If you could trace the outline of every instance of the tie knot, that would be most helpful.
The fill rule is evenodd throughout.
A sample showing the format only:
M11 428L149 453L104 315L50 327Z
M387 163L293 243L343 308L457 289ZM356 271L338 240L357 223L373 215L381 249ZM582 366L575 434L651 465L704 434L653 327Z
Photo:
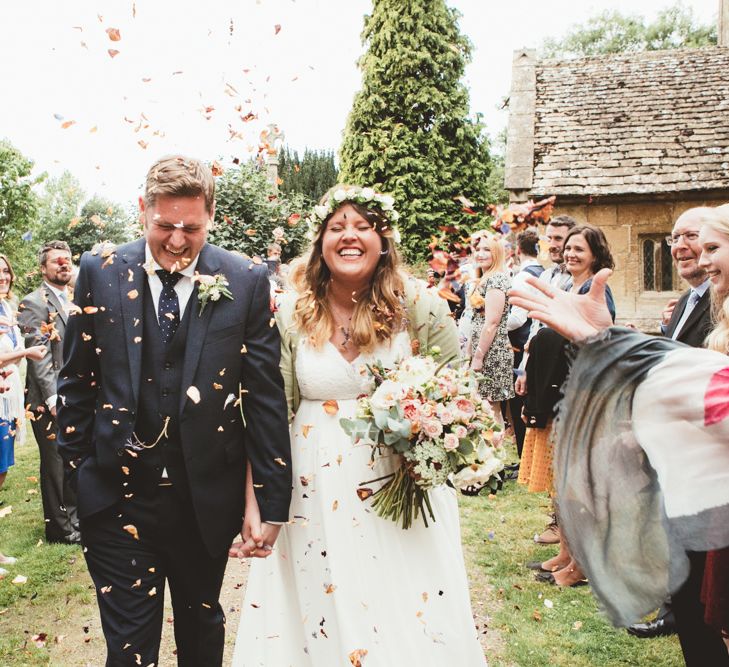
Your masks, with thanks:
M697 291L693 290L692 290L689 298L689 302L692 306L696 305L700 298L700 296Z
M183 276L178 272L171 273L163 269L158 269L156 272L162 283L164 288L174 288L174 287L180 279Z

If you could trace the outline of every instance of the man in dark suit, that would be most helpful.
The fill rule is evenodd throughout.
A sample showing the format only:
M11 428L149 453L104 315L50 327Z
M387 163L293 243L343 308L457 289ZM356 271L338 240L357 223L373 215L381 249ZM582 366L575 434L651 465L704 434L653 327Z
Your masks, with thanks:
M64 477L63 462L58 450L56 412L57 381L63 361L63 341L67 320L68 299L66 287L71 279L73 266L70 248L66 242L55 240L44 245L39 252L39 261L43 282L40 287L21 300L18 311L18 324L25 339L26 348L44 344L50 351L40 360L28 359L26 382L26 404L33 415L32 424L40 455L40 483L45 523L45 534L48 541L71 544L80 542L75 494Z
M712 326L710 314L709 281L704 270L699 267L698 263L701 253L701 248L698 241L698 234L701 224L702 216L709 207L690 208L678 217L670 236L666 238L671 248L671 253L680 276L690 285L690 289L683 293L678 300L669 302L663 313L661 328L664 335L694 347L701 347Z
M260 513L259 555L265 556L273 546L282 522L287 521L291 492L291 464L286 402L279 368L280 340L271 316L267 269L205 242L214 214L214 178L205 164L179 155L161 159L150 169L140 206L145 238L116 248L83 255L73 298L79 312L69 318L65 347L65 364L59 380L59 441L68 472L77 485L85 557L96 589L107 646L107 665L158 664L165 582L169 583L174 613L178 665L201 667L223 663L224 615L218 600L229 546L243 524L246 474L251 474Z
M673 259L680 277L691 286L679 299L669 301L663 313L661 330L664 335L694 347L701 347L711 328L709 281L705 271L698 265L701 249L698 239L703 217L710 209L705 206L686 210L676 221L671 234L666 240L670 246ZM688 634L691 643L697 645L699 652L710 652L712 645L719 655L726 652L711 630L703 626L703 607L700 601L700 591L703 574L704 554L691 554L692 565L689 580L672 598L663 604L655 620L630 626L627 630L636 637L647 638L674 634L677 630L677 623L689 626ZM681 641L683 646L686 640L683 635Z

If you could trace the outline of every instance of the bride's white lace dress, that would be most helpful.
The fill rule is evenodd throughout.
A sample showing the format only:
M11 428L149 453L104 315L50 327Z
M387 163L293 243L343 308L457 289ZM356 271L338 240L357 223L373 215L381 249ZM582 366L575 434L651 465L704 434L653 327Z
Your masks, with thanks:
M368 501L359 500L356 487L393 469L393 460L380 458L374 468L370 465L370 446L354 446L339 424L340 417L354 417L357 397L369 388L361 369L368 360L379 359L386 365L410 353L410 339L405 331L389 345L349 363L330 342L318 350L302 341L297 352L296 369L302 400L291 429L294 485L289 524L283 527L270 558L252 561L233 659L234 667L337 667L354 664L349 655L360 655L363 667L415 665L419 667L483 667L486 663L473 621L461 544L457 503L454 490L443 486L430 493L436 521L426 528L419 519L408 531L376 515ZM329 415L322 403L336 400L338 413Z

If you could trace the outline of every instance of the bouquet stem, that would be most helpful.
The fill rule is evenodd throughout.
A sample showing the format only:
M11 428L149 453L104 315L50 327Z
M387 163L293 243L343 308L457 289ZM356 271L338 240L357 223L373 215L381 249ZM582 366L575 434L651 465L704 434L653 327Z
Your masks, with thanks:
M406 467L402 466L392 475L390 480L374 494L372 506L379 516L390 519L401 524L404 529L409 528L421 513L426 528L428 525L426 510L431 519L435 520L428 493L420 487L408 472Z

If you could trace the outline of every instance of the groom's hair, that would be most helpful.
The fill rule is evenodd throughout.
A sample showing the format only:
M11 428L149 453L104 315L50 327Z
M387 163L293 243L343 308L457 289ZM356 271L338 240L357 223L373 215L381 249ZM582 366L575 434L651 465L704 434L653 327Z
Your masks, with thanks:
M144 201L146 206L153 206L158 196L204 196L206 211L212 212L215 195L215 181L211 169L199 160L181 155L173 155L160 158L148 171L145 186Z

